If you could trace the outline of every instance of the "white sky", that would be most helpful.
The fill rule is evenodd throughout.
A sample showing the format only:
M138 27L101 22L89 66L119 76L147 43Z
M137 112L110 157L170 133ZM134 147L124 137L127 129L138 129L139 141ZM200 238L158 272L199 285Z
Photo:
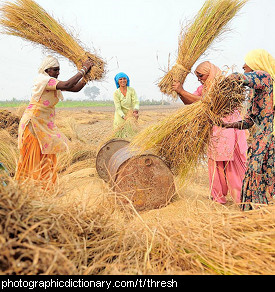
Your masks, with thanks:
M107 76L100 82L91 82L88 86L96 86L101 90L101 99L112 99L116 88L113 79L116 74L122 71L129 75L132 87L137 91L139 97L143 99L161 99L162 95L157 85L158 81L166 74L162 71L167 69L170 54L170 64L174 64L177 54L178 38L181 26L186 20L193 18L203 4L204 0L82 0L75 1L68 0L36 0L43 8L67 27L74 31L83 44L91 50L95 50L107 63ZM242 67L246 53L253 49L262 48L267 50L275 57L274 19L275 5L275 0L250 0L230 25L231 30L209 50L207 56L200 58L198 62L209 60L222 68L226 66L236 66L236 71L242 72ZM29 99L33 82L40 64L45 55L41 47L34 47L31 43L12 36L0 35L0 54L1 58L0 75L0 100L21 99ZM67 80L76 73L76 69L64 58L60 58L61 67L60 80ZM185 90L194 91L199 84L195 76L190 74L187 79L185 85ZM85 99L84 90L79 93L64 93L66 99ZM5 2L0 0L1 5Z

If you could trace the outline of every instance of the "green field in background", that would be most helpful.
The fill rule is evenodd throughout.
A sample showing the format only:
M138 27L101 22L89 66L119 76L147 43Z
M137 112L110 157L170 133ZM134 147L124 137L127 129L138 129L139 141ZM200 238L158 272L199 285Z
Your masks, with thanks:
M56 108L70 108L89 107L105 107L114 106L114 105L113 101L108 100L106 101L67 101L59 102L56 106ZM0 101L0 108L14 108L22 106L26 106L30 103L27 101L20 101L14 100L12 101ZM164 101L166 102L151 100L144 100L146 101L141 101L140 104L141 106L160 105L168 105L171 103Z
M109 101L103 102L81 101L66 101L62 102L59 102L56 106L56 108L68 108L87 107L96 107L113 106L113 102ZM2 101L4 102L0 102L0 108L13 108L23 106L27 106L28 104L28 102L22 101Z

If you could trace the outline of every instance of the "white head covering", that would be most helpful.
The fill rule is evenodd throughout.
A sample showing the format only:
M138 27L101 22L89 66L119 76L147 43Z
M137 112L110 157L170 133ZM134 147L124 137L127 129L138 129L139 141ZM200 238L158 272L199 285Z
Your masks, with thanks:
M32 100L34 100L38 102L50 79L52 78L44 71L50 68L59 67L60 65L57 59L52 56L47 56L43 61L39 68L38 73L39 73L37 77L34 82L34 85L32 91ZM57 90L58 99L63 100L63 96L61 91Z
M42 64L41 64L38 72L40 73L38 74L48 74L44 71L50 68L59 67L60 65L57 59L52 56L48 56L43 60Z

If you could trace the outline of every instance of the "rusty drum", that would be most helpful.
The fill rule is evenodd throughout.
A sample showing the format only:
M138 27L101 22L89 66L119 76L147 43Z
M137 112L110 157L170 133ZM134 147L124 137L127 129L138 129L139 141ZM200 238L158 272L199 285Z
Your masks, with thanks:
M135 208L139 211L149 210L162 208L168 204L176 192L173 175L171 171L161 158L153 154L147 153L140 155L127 146L115 152L109 161L108 168L113 190L118 193L123 195L132 202Z
M130 142L122 139L112 139L103 145L97 155L96 162L96 169L99 175L105 182L109 182L110 178L108 169L108 165L111 157L120 149L128 145L129 143Z

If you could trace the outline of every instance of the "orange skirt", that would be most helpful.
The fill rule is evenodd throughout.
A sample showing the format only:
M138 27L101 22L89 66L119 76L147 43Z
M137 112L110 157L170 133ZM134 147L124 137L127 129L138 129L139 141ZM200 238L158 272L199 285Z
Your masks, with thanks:
M38 140L31 132L28 126L27 126L24 132L23 137L23 146L20 150L20 152L15 179L19 181L24 181L30 179L41 182L43 186L49 187L56 182L57 176L57 168L56 170L57 163L57 159L55 154L42 154L40 146Z

